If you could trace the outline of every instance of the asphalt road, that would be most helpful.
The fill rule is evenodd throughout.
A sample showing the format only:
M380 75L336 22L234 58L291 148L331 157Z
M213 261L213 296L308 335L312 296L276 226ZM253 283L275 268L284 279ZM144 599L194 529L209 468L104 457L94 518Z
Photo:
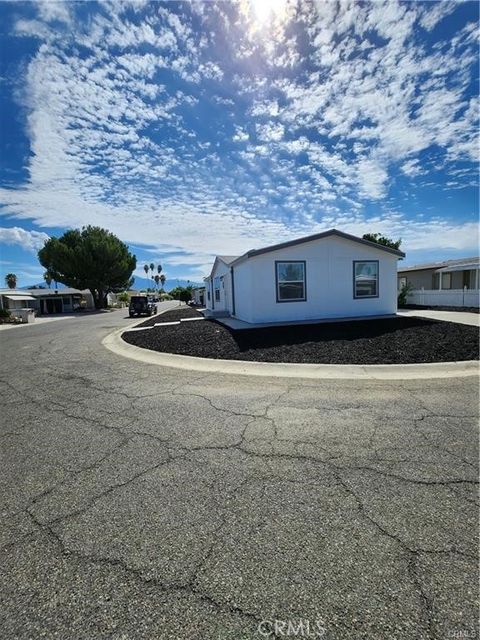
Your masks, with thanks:
M421 381L308 381L190 373L138 363L110 353L99 343L111 330L133 323L119 311L8 330L0 332L2 407L0 611L0 635L3 640L45 638L67 640L109 638L118 640L227 639L276 637L319 637L342 640L411 640L477 637L477 459L478 392L475 378Z

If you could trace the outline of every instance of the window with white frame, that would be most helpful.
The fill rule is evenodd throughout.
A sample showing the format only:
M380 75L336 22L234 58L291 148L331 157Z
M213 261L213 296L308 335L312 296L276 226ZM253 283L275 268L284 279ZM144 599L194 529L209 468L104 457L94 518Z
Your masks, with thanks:
M220 286L221 278L219 277L215 277L214 280L214 289L215 301L220 301Z
M306 301L306 265L305 261L286 261L284 262L276 261L276 268L277 302L283 302Z
M354 261L354 298L367 298L378 297L379 261Z

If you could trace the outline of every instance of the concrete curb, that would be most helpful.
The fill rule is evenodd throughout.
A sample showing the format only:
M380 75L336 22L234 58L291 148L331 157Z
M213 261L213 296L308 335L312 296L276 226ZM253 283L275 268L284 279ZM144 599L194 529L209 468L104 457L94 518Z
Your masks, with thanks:
M231 360L211 359L157 352L131 345L125 342L120 335L129 329L122 328L106 336L101 342L105 347L118 355L141 362L160 366L212 374L222 374L288 378L329 379L400 380L409 379L425 379L475 376L479 374L479 362L475 361L424 364L386 365L340 365L254 362Z

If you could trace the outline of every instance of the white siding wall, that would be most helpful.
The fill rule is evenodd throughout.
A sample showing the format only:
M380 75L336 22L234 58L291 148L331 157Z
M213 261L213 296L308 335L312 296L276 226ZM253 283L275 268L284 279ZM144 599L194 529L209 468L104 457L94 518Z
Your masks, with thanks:
M235 316L248 322L268 322L391 314L396 313L397 307L397 256L383 251L333 236L263 254L249 259L234 268L236 311ZM306 260L306 288L307 300L303 302L276 302L275 260ZM355 299L353 295L353 260L379 260L379 298Z
M205 284L205 305L206 309L212 309L212 297L211 282L209 278L208 278L204 280ZM210 294L210 299L209 296L209 292Z
M231 296L230 267L221 261L218 261L216 266L211 275L211 285L209 280L206 284L207 287L210 287L211 295L210 301L206 300L207 308L216 311L226 310L231 312L232 305ZM214 282L216 277L224 278L220 286L220 301L214 300L215 292L215 284Z
M247 260L234 267L234 281L235 303L235 317L243 320L247 322L253 322L253 281L252 274L253 260Z

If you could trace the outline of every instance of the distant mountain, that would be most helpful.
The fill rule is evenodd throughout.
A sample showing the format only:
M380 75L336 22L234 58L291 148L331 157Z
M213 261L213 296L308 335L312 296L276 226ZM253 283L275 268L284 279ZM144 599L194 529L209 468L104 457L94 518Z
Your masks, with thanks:
M43 282L30 285L22 287L19 287L19 289L49 289L49 288L44 281ZM56 287L55 282L52 282L50 288L51 289L53 290L58 289L63 289L67 287L63 284L59 282Z
M182 279L172 278L174 279L167 279L165 283L164 290L168 292L177 287L195 286L203 286L203 283L199 283ZM140 290L155 287L155 282L148 278L134 277L134 282L131 288L136 290ZM43 282L32 285L21 287L21 289L29 289L33 288L48 289L47 284ZM65 285L61 283L57 283L57 287L52 281L50 289L61 289L65 288Z
M203 286L203 283L200 283L183 279L171 278L173 279L167 279L165 283L164 290L168 292L177 287L196 286ZM130 288L138 290L155 287L155 282L150 278L143 278L135 276L133 286Z

